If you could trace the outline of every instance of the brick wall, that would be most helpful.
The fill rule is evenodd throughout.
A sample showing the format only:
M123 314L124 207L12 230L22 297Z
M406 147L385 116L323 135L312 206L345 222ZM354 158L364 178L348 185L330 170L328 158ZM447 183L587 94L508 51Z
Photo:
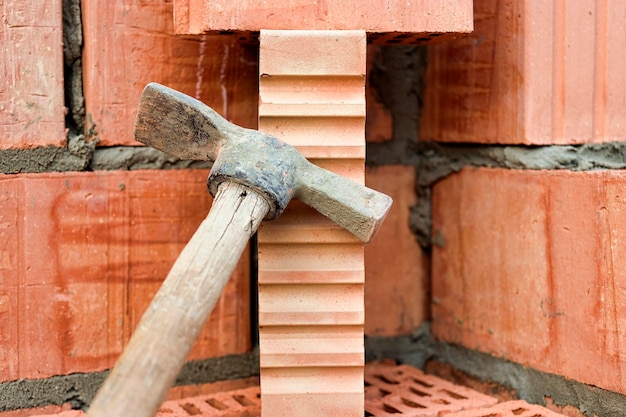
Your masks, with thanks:
M471 37L430 48L424 109L420 129L421 139L439 142L441 152L457 152L453 171L462 168L461 159L469 166L434 183L432 198L432 331L438 340L472 349L593 386L626 394L626 352L623 345L626 306L623 258L625 225L623 218L625 182L622 143L626 138L624 111L626 84L623 37L625 4L613 1L547 2L475 0L476 31ZM586 150L608 156L589 163L582 154ZM452 143L472 144L476 146L459 146Z
M25 396L1 402L0 411L69 401L76 408L84 405L103 376L101 372L112 367L140 317L187 240L210 208L211 199L205 189L208 166L181 162L138 146L131 135L137 103L146 82L160 82L203 100L234 123L251 128L257 125L258 83L258 45L240 42L237 37L209 35L173 35L172 2L86 2L45 0L34 5L18 0L3 3L4 24L0 28L0 36L8 46L1 56L0 115L0 209L0 341L0 389L7 393L22 391ZM366 334L392 336L412 332L427 318L426 260L408 227L410 205L414 203L414 168L408 165L392 164L367 170L367 184L391 195L396 202L379 237L367 248ZM214 366L207 359L243 355L240 362L248 364L253 344L250 317L250 263L246 253L188 359L199 362L199 370ZM368 135L373 142L391 139L391 116L368 86ZM390 239L409 255L391 266L387 260L394 250ZM29 396L29 390L49 390L52 383L59 395ZM214 376L187 377L187 383L200 383ZM75 375L85 375L84 382L76 382ZM247 372L258 372L253 363ZM378 55L372 46L369 57ZM396 277L390 287L388 276Z
M138 99L146 82L163 82L203 100L234 122L249 127L256 126L257 100L257 53L254 47L244 45L229 37L205 36L182 37L173 35L172 2L84 2L81 14L80 2L53 0L34 2L16 0L2 3L3 21L0 34L4 48L0 55L0 163L5 174L0 174L0 381L6 390L20 380L36 380L78 373L96 373L112 367L141 315L183 247L210 208L211 199L206 189L207 166L194 170L170 160L175 170L133 169L162 167L165 156L145 158L145 149L112 145L134 145L132 130ZM198 361L229 355L247 354L253 349L250 322L250 261L246 252L188 359ZM77 27L63 27L64 22L82 23L82 33L65 40L65 58L74 53L67 46L78 48L83 76L72 72L71 64L64 69L64 36ZM83 131L65 115L79 116L82 99L86 110ZM0 410L13 408L18 403L3 397ZM124 161L130 154L135 163ZM76 157L85 163L75 164Z

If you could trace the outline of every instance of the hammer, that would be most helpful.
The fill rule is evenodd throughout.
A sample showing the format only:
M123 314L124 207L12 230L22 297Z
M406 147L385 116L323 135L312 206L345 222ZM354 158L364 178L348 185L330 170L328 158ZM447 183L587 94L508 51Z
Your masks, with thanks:
M150 417L154 416L180 371L201 329L233 271L249 239L256 231L262 220L273 220L282 213L292 198L296 198L315 209L349 231L362 241L367 242L372 238L384 219L391 204L391 198L312 164L293 147L268 134L234 125L200 101L162 85L151 83L145 87L140 100L135 126L135 136L138 141L182 159L213 161L208 181L209 191L215 198L210 212L183 250L142 318L117 363L95 397L87 413L91 417Z

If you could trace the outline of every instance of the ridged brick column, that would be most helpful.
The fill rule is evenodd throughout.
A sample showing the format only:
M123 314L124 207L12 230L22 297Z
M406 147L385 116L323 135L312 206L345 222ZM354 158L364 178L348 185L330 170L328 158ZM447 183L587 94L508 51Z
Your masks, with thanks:
M293 201L285 214L275 221L265 223L259 233L259 309L262 404L262 416L363 416L363 391L364 259L362 242L314 210ZM287 141L315 163L360 183L364 183L365 62L366 36L364 31L262 31L260 38L260 86L259 129Z

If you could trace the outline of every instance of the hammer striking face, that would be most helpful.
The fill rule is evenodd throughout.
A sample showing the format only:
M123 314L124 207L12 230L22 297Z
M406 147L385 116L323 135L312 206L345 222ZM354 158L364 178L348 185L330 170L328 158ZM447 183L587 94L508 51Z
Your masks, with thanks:
M151 83L146 86L140 101L135 127L135 136L138 141L181 159L213 161L213 166L208 181L211 194L215 196L220 183L226 181L239 183L251 188L264 197L271 208L266 219L273 219L281 214L291 199L295 197L331 219L365 242L371 239L384 219L392 202L391 198L310 163L293 147L270 135L254 130L242 128L227 121L212 109L196 99L159 84Z

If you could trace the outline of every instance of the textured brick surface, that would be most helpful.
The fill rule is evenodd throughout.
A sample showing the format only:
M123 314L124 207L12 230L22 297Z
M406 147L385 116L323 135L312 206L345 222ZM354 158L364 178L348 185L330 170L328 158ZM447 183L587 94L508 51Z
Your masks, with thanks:
M453 384L435 376L425 374L418 369L405 365L368 364L365 369L365 404L366 416L381 417L396 415L402 415L418 417L438 417L447 413L467 409L483 407L496 404L496 399L465 387Z
M285 213L277 220L263 224L259 233L259 310L261 385L263 393L263 416L304 416L363 416L363 329L364 313L363 298L364 276L363 245L354 236L315 211L297 202L292 202ZM365 62L366 39L364 32L263 31L260 38L260 81L259 128L293 145L314 162L360 183L364 182Z
M393 197L394 203L384 223L374 240L365 246L365 269L366 273L365 288L365 333L370 336L389 336L412 333L422 322L428 320L430 307L428 297L429 289L428 258L422 251L409 227L410 219L410 206L416 203L415 186L415 172L413 167L396 165L368 168L366 172L366 185Z
M559 414L537 405L531 405L524 401L511 401L509 402L501 403L491 407L469 410L446 414L447 417L565 417L561 414Z
M206 0L202 1L184 0L175 0L176 30L180 33L201 33L207 31L231 30L257 32L264 29L279 30L364 30L368 32L406 32L416 34L412 40L426 40L445 37L444 33L459 32L471 32L473 25L471 0L460 0L453 2L438 0L416 0L409 5L401 0L389 0L384 3L375 0L356 2L346 0L324 1L313 3L303 0L267 0L261 3L251 0ZM398 42L410 36L395 38ZM433 32L436 36L430 37Z
M623 27L626 3L618 0L598 1L593 0L545 2L526 0L474 0L476 28L470 37L434 46L430 52L420 138L449 142L549 144L595 143L626 140L626 116L622 109L626 98L626 55L620 52L626 49Z
M0 2L2 18L0 25L0 43L3 47L0 51L0 149L13 148L26 148L49 145L63 145L65 140L63 66L61 0L42 0L35 2L27 0L14 0Z
M626 220L622 214L626 209L624 190L626 175L623 171L571 172L561 171L524 171L468 168L436 184L433 194L433 231L439 244L433 247L433 333L437 338L492 354L541 370L625 394L626 355L624 348L626 305L623 277L626 272Z
M173 2L157 1L122 0L111 2L83 2L83 25L85 41L83 62L85 82L85 95L88 124L94 124L102 145L137 144L133 137L133 126L137 106L142 90L148 82L159 82L188 94L206 103L228 119L246 127L256 127L257 120L258 70L256 47L240 45L236 37L207 35L191 37L173 36Z
M0 176L0 303L0 382L22 378L44 378L52 375L101 370L112 366L143 312L184 245L209 210L210 199L205 186L207 170L105 172ZM249 324L249 282L248 263L245 255L190 355L194 359L248 351L250 347Z

